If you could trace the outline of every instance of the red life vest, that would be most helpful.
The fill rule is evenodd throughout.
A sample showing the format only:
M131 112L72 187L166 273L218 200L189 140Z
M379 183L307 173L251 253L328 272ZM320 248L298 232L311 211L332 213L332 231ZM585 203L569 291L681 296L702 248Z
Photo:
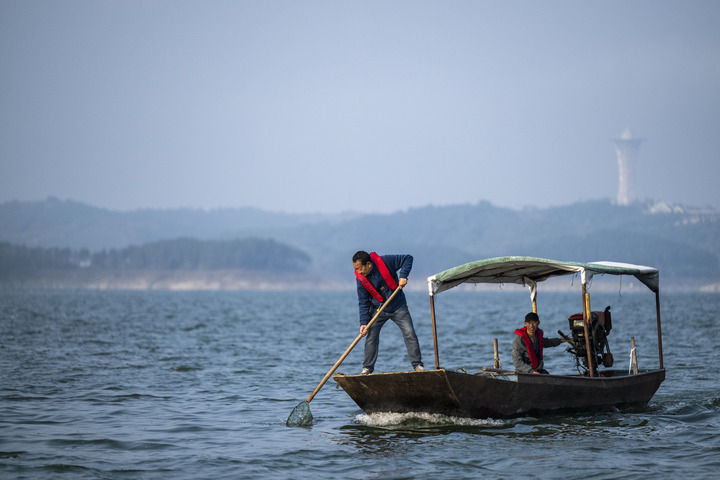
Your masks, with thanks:
M543 334L542 330L538 328L536 331L539 349L538 355L536 356L533 346L532 342L527 333L526 326L521 329L517 329L513 332L521 336L525 344L533 369L537 369L539 366L539 360L542 360L543 356Z
M394 291L397 287L397 283L380 256L376 252L372 252L369 254L372 261L377 268L383 279L390 289ZM384 302L384 298L372 285L367 279L366 277L356 271L355 272L357 278L370 294L374 298L380 303Z

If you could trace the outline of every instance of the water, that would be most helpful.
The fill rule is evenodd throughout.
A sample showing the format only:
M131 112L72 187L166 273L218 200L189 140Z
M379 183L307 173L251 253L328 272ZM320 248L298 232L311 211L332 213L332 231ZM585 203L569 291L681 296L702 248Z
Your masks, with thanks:
M358 333L355 292L318 293L154 292L0 292L0 478L178 479L203 478L437 478L638 478L659 477L713 478L720 467L720 380L715 369L720 356L712 338L718 326L719 295L666 294L662 299L666 380L647 408L535 418L466 420L427 415L365 415L331 379L310 403L314 420L310 427L286 427L285 422L292 409L309 394ZM520 326L529 304L526 292L447 292L436 299L441 366L472 371L492 363L492 338L499 338L503 366L510 366L511 330ZM609 337L617 367L627 368L631 334L637 339L641 369L658 365L653 295L617 292L593 294L593 309L613 305L614 327ZM541 328L552 337L559 327L567 333L567 316L578 310L579 294L540 294ZM377 371L409 370L399 330L391 322L383 328ZM427 366L434 365L428 299L419 292L407 293ZM546 350L546 368L556 373L572 371L574 363L562 347ZM362 341L338 370L353 374L361 368Z

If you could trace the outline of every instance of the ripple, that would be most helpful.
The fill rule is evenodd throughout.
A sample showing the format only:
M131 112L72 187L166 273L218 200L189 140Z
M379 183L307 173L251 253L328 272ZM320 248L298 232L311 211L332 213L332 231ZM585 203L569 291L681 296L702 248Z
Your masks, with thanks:
M208 326L204 323L198 323L198 324L191 326L183 328L182 330L186 332L189 332L206 328Z
M162 450L175 447L174 444L162 442L142 441L125 441L108 438L79 439L65 438L56 438L47 440L48 444L60 447L82 447L86 446L93 447L101 447L113 450L128 451L151 450Z
M180 372L202 371L204 368L200 366L192 365L180 365L172 368L173 371Z
M76 465L60 463L56 463L43 466L42 469L50 471L54 473L69 473L76 472L89 471L93 470L81 465Z
M22 451L10 451L4 452L6 451L0 451L0 458L16 458L21 456L22 455L27 453L28 452Z
M39 401L50 400L50 397L42 396L25 395L19 394L13 394L11 395L5 395L0 398L0 400L13 401L21 402L26 401Z

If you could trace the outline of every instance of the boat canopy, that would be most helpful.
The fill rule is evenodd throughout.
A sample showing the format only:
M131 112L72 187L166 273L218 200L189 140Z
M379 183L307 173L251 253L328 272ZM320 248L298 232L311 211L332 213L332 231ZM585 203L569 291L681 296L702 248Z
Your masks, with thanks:
M527 286L531 289L532 297L536 292L536 283L552 277L580 273L584 285L591 279L594 274L632 275L657 294L659 287L659 272L656 268L625 263L602 261L585 263L561 261L533 257L513 256L506 256L475 261L454 267L428 277L428 288L431 296L464 283L513 283Z

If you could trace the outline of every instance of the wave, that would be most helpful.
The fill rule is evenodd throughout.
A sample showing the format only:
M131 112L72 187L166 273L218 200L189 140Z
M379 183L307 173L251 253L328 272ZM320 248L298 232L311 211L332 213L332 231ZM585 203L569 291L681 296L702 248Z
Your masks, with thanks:
M362 425L374 427L405 426L449 426L494 427L505 426L507 422L499 419L476 419L461 417L448 416L440 414L433 414L421 412L393 413L389 412L367 414L363 413L355 416L355 421Z

